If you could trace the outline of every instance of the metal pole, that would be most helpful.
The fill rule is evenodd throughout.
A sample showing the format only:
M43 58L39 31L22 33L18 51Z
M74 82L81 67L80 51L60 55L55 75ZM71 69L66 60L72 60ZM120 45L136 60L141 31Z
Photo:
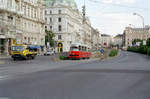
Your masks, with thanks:
M138 16L142 19L143 31L143 41L144 39L144 27L145 29L144 17L141 15L137 13L133 13L133 15L137 15Z

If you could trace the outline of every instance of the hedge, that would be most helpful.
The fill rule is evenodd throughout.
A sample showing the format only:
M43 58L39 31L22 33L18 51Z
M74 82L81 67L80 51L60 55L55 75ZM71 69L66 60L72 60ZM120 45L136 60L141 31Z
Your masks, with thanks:
M118 54L118 50L115 49L111 50L111 52L109 54L110 57L113 57L117 55Z
M66 56L59 56L60 61L61 60L65 60L69 58Z
M150 55L150 47L148 46L142 46L144 45L137 47L128 47L127 50L128 51L139 53L144 54Z

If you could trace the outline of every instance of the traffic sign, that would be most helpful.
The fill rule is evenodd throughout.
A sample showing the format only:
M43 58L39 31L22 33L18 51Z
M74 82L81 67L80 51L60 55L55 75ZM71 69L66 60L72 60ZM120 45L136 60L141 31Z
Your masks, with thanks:
M100 49L100 53L104 53L104 49Z

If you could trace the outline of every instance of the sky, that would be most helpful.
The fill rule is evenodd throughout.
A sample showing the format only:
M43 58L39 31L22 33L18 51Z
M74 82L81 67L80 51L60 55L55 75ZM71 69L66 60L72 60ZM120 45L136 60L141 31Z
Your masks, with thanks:
M85 0L86 8L86 13L87 15L90 19L91 23L94 28L96 28L102 33L108 34L114 36L118 34L123 34L125 27L130 26L134 28L141 28L143 27L142 23L142 19L138 16L137 15L133 15L133 13L137 13L144 17L144 21L145 25L150 25L150 0ZM82 5L84 4L84 0L75 0L80 11L82 10Z

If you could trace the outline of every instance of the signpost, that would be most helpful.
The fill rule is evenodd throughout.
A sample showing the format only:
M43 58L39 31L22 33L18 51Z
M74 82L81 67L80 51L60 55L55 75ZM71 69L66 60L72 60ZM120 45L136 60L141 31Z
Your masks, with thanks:
M100 59L104 59L104 49L100 49Z

